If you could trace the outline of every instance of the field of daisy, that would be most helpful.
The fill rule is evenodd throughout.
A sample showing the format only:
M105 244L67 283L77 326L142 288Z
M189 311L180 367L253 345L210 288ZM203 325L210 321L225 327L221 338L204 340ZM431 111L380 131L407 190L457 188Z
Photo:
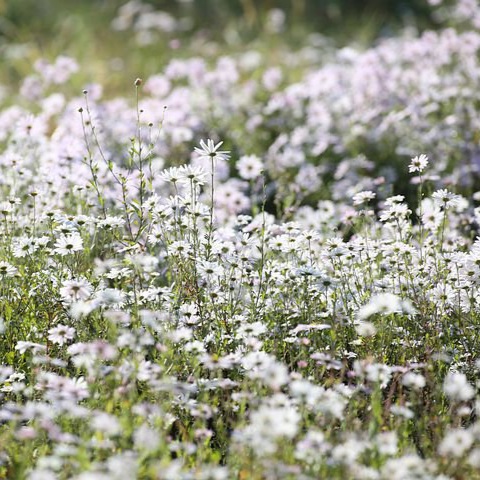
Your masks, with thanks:
M476 0L369 1L352 3L346 0L255 2L104 0L73 2L69 10L58 0L0 2L0 479L51 480L297 480L480 480L480 6Z

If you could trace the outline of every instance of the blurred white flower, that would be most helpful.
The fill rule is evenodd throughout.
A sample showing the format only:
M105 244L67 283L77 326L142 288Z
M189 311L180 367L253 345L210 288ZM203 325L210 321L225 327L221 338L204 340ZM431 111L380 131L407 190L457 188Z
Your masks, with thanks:
M419 389L421 389L425 387L426 383L425 377L423 375L412 372L408 372L403 376L402 380L402 384L407 387L418 390Z
M58 325L48 330L49 336L48 334L48 339L52 342L61 346L68 342L68 341L73 339L75 335L75 330L73 327L69 327L64 325Z
M402 299L395 294L387 293L380 293L382 294L377 294L371 297L370 301L359 310L357 316L359 320L365 320L375 314L390 315L388 314L401 313L411 315L416 313L416 311L409 300Z
M263 165L259 157L255 155L246 155L248 156L243 156L236 162L236 167L239 173L240 177L246 180L252 180L259 177L263 171Z
M81 301L85 300L90 296L93 291L93 287L87 280L83 279L73 279L64 281L62 286L59 291L61 296L64 301L69 302Z
M376 193L375 193L371 191L361 191L353 196L353 205L357 206L362 205L369 202L369 201L374 199L376 197Z
M445 456L457 458L462 457L465 453L473 444L474 438L471 432L465 429L459 429L461 428L448 431L444 437L438 448L438 452L441 456Z
M0 261L0 278L2 277L6 278L10 277L14 277L17 271L17 268L13 266L9 263L5 261Z
M445 378L443 385L443 390L446 396L452 401L457 401L459 402L471 400L475 396L475 391L473 387L468 382L466 375L462 373L454 372L449 372Z

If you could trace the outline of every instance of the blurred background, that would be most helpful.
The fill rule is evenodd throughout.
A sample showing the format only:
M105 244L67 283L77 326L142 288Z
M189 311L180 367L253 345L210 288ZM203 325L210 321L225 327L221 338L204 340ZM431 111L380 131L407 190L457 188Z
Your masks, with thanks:
M363 46L370 44L380 37L391 36L406 28L420 31L427 28L435 28L441 24L427 0L143 0L124 1L120 0L0 0L0 53L1 57L0 84L12 85L31 72L31 65L38 57L51 60L60 54L72 56L81 64L82 72L77 76L79 84L91 78L108 86L112 94L121 93L126 84L125 77L146 76L159 71L170 59L196 55L209 56L230 54L248 49L267 50L272 54L286 48L294 50L308 44L315 46L328 42L337 46L354 43Z

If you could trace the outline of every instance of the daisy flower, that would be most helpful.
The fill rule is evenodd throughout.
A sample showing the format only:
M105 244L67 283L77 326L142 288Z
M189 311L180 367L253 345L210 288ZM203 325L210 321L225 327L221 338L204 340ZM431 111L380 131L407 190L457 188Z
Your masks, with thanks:
M371 200L373 200L376 196L375 192L369 191L361 191L353 196L353 205L357 205L355 206L361 205L367 203Z
M82 279L74 279L70 280L66 280L63 284L62 288L60 288L60 294L63 300L68 302L75 301L79 301L87 299L91 294L93 290L92 285L86 280Z
M223 140L215 145L214 140L208 139L206 143L202 140L200 140L200 147L202 148L195 147L195 152L199 155L201 159L205 159L228 160L230 156L228 151L223 151L219 150L219 149L223 143Z
M164 170L161 172L159 174L160 179L168 183L170 183L174 184L178 183L183 179L183 175L181 169L177 167L171 167L171 168Z
M34 253L38 248L38 246L34 238L30 237L22 236L22 237L15 239L12 249L13 251L13 256L16 258L22 258L26 256Z
M5 277L14 277L17 271L17 269L6 261L0 261L0 276Z
M98 226L102 228L110 228L110 229L123 227L122 226L125 224L125 220L119 217L108 216L104 219L103 219L98 222Z
M178 168L182 176L197 185L202 185L205 183L206 175L207 175L204 169L201 166L183 165Z
M246 156L242 156L238 161L236 165L238 171L241 178L245 180L252 180L260 176L263 170L263 165L259 158L255 155L248 155Z
M460 196L453 193L445 189L439 189L432 194L432 198L437 205L446 209L457 206L460 202Z
M224 273L223 267L219 264L215 262L205 261L201 261L197 264L198 274L203 277L207 277L207 278L212 276L219 277Z
M409 166L409 173L412 173L417 172L422 173L425 168L426 168L429 162L428 163L428 158L426 155L422 154L420 155L415 157L411 159L411 162Z
M63 256L71 254L71 253L83 250L83 242L81 236L77 233L73 233L66 235L61 235L57 240L55 244L55 252Z
M51 342L62 346L70 340L74 338L75 334L75 330L73 327L69 327L64 325L59 325L48 330L48 338Z
M462 373L453 372L449 372L446 376L444 380L443 386L443 390L446 396L453 402L457 401L459 402L471 400L475 395L475 391L468 381L466 375Z

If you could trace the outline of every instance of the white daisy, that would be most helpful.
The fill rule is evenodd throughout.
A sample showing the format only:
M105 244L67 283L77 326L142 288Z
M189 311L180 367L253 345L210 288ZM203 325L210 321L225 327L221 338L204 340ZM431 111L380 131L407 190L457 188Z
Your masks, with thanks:
M428 158L426 155L422 154L420 155L415 157L411 159L411 162L409 166L409 172L412 173L417 172L422 173L423 171L427 166L429 162L428 163Z
M61 346L68 342L68 341L73 339L75 335L75 328L66 326L61 324L48 330L49 336L48 334L48 339L52 342Z
M61 235L57 240L55 244L55 252L63 256L68 255L75 252L83 250L83 241L81 237L78 233L72 233L65 235Z
M200 140L200 147L202 148L195 147L195 152L201 156L199 158L211 160L209 159L222 160L228 160L230 156L228 151L223 151L219 150L219 149L223 143L223 140L215 145L214 140L208 139L206 143L202 140Z

